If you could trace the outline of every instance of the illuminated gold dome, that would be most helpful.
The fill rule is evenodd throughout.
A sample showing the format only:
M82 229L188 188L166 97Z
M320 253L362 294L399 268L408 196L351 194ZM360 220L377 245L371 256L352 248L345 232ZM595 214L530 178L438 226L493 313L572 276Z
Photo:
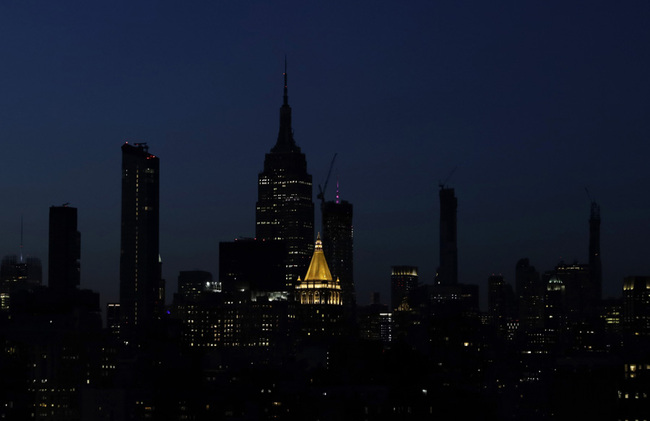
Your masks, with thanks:
M318 234L311 262L304 280L299 279L296 288L298 297L301 304L327 304L342 305L340 293L341 288L339 279L334 280L328 266L323 252L320 234Z
M332 281L333 279L324 255L322 246L322 242L320 238L320 234L318 234L312 259L306 275L304 279L306 281Z

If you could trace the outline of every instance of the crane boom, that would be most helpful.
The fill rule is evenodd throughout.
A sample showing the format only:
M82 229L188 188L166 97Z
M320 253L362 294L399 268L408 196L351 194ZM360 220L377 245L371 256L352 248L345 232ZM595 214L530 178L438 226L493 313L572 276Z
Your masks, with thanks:
M321 210L324 206L325 200L325 193L331 174L337 154L338 153L335 153L331 161L328 172L327 176L322 187L319 183L319 192L317 196L317 198L321 200Z

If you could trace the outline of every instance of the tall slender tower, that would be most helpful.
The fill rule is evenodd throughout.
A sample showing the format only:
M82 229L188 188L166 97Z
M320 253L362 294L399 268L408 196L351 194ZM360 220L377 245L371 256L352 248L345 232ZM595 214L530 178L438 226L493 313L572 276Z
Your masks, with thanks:
M159 294L161 279L159 256L159 159L148 152L146 143L127 144L122 145L122 201L121 224L120 277L120 307L123 330L127 333L137 327L149 327L161 310L163 303Z
M298 278L306 272L313 251L314 223L314 207L312 197L312 177L307 172L307 165L305 156L294 140L291 122L291 108L288 103L287 77L285 61L283 104L280 109L280 127L276 144L265 157L263 170L258 177L258 200L256 206L256 238L263 240L280 240L285 242L288 254L286 264L287 269L286 284L288 290L293 290Z
M80 234L77 228L77 209L66 205L50 207L49 216L49 248L48 271L48 284L49 288L58 292L69 292L78 288L80 281Z
M457 233L457 199L455 195L454 189L445 187L441 184L439 193L440 203L440 262L436 279L436 285L456 285L458 281Z
M329 264L330 269L333 277L340 279L342 291L342 299L344 307L355 307L355 301L353 271L353 206L348 202L339 200L338 187L337 182L337 197L335 201L329 201L324 203L322 210L323 250L325 258Z

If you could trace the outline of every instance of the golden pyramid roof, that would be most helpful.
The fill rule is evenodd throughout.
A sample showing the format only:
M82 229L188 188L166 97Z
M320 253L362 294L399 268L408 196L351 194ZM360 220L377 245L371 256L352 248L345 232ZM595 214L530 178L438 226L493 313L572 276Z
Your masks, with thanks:
M315 248L309 268L303 281L332 281L333 279L325 258L322 247L322 242L320 238L320 234L319 233L315 244Z

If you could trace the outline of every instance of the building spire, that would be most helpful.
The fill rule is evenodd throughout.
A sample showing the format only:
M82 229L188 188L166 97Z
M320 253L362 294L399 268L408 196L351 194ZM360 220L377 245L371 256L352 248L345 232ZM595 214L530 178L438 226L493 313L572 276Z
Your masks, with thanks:
M287 58L285 54L285 67L283 75L284 77L284 89L283 102L283 106L288 106L288 92L287 73Z
M20 237L20 263L23 263L23 216L21 213Z
M336 193L336 203L338 204L340 203L339 186L339 179L337 175Z
M293 131L291 121L291 108L288 102L287 63L287 59L285 55L285 67L283 75L284 80L283 93L283 103L280 109L280 125L278 137L276 144L272 149L272 152L300 152L300 148L297 146L293 137Z

